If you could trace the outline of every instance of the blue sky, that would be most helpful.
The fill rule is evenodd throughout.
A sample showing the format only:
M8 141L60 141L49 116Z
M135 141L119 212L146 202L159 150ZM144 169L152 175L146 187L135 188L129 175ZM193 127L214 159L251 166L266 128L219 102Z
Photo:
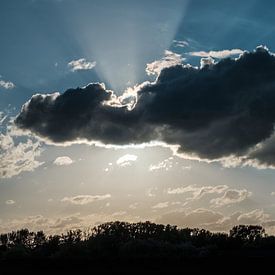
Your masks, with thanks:
M271 53L275 51L274 22L275 2L252 0L247 1L195 0L150 1L72 0L2 0L0 6L0 142L1 165L0 170L0 232L25 226L55 232L117 219L133 221L146 220L175 223L181 226L200 226L215 230L226 230L236 223L260 223L264 225L275 219L274 206L274 168L270 165L242 161L234 159L219 161L202 157L202 151L195 151L199 154L199 161L186 151L188 157L178 154L166 144L155 146L151 144L119 147L89 142L70 144L54 144L49 140L51 136L38 136L39 132L22 133L13 125L13 120L20 112L22 105L35 94L63 93L68 89L73 89L97 82L104 83L106 90L112 90L116 97L142 90L139 85L147 81L154 83L164 68L189 64L194 67L202 67L213 62L219 63L223 58L236 58L246 51L253 52L259 44L266 46ZM274 233L274 228L270 226L269 231ZM272 147L272 141L266 147Z

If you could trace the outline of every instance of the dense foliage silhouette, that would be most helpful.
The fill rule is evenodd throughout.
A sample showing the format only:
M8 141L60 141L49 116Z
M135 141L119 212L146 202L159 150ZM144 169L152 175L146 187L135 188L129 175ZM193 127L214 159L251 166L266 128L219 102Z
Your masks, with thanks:
M207 230L195 228L178 228L177 226L157 224L150 222L129 223L117 221L102 224L85 231L77 230L70 230L66 234L45 236L44 231L32 232L27 229L23 229L0 235L0 261L6 261L12 259L105 259L171 259L194 259L208 257L219 257L232 255L243 256L261 257L266 256L275 256L275 237L267 235L263 227L256 225L241 225L235 226L230 230L229 234L223 233L214 233Z

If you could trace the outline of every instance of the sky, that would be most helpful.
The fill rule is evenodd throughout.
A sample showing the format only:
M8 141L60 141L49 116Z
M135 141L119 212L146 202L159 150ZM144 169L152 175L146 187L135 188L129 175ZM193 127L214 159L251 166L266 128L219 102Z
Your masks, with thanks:
M184 227L197 227L217 231L227 231L237 224L262 224L269 234L275 234L275 137L274 133L275 111L275 72L274 1L264 0L227 1L223 0L126 0L1 0L0 9L0 233L25 228L54 234L77 228L85 229L104 222L117 220L135 222L147 220Z

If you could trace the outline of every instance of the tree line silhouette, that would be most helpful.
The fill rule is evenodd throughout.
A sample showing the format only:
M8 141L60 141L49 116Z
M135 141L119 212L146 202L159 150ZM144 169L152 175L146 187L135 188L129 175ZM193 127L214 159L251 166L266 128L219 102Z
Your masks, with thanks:
M116 221L112 222L104 223L88 230L83 231L79 230L71 230L64 234L47 236L43 231L33 232L27 229L23 229L0 235L0 261L12 259L101 259L109 258L122 259L149 259L153 258L158 259L165 258L190 259L216 256L214 257L231 255L260 257L265 256L275 256L275 236L270 236L265 233L265 229L261 226L257 225L239 225L232 228L229 233L215 233L204 229L192 228L178 228L177 226L158 224L147 221L147 222L132 223Z

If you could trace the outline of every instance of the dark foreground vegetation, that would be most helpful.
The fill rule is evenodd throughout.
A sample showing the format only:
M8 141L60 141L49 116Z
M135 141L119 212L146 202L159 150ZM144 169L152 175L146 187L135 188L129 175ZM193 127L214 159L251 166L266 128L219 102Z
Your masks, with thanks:
M129 271L130 266L135 267L134 271L144 268L156 268L159 273L175 269L188 270L190 274L203 268L205 272L222 265L224 267L220 274L237 274L237 272L226 273L235 268L240 269L240 264L247 265L252 268L256 261L271 262L275 256L275 236L268 236L262 226L242 225L233 227L229 234L223 233L213 233L203 229L177 228L176 226L157 224L149 222L129 223L116 221L99 225L88 231L74 230L61 235L46 236L43 231L35 232L24 229L0 235L0 267L11 270L15 270L39 266L39 273L55 270L67 268L87 269L91 272L97 270L103 272L112 270Z

